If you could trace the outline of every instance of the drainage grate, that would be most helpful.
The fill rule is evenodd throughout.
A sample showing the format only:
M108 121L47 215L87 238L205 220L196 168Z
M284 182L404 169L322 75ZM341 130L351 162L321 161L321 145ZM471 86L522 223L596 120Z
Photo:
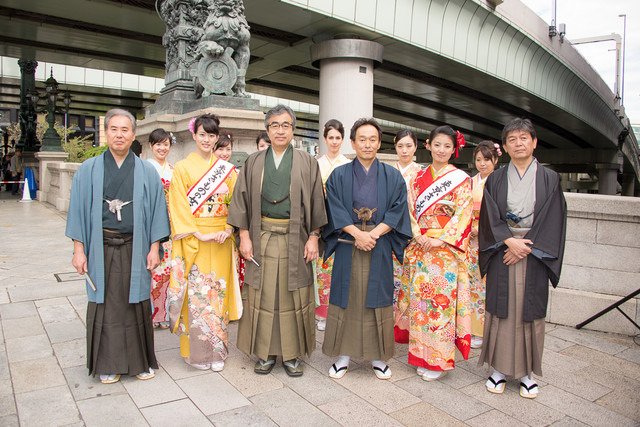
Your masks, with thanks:
M80 275L76 272L65 272L63 273L54 273L54 276L58 282L63 282L74 281L85 280L85 278L81 275Z

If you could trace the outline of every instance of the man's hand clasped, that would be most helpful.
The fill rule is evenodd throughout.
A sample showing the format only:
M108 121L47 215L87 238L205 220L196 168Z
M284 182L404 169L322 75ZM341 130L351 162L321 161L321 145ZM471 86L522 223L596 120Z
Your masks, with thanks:
M531 253L531 248L527 245L533 245L532 241L528 239L523 239L509 238L504 240L504 242L508 247L505 251L503 259L504 264L508 265L512 265L516 263L527 256Z

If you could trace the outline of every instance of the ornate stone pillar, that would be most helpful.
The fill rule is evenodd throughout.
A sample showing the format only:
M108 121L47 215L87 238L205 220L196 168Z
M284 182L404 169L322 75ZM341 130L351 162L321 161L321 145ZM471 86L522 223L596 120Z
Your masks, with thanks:
M166 30L162 40L166 50L166 63L165 86L161 91L162 95L173 93L174 97L187 101L195 100L193 77L198 63L197 56L197 46L203 35L203 27L208 15L208 3L202 0L165 0L160 9L160 13L166 25Z
M314 66L320 69L319 133L319 154L323 155L328 151L322 136L323 127L325 122L330 119L339 119L345 126L345 139L340 150L344 154L353 153L349 139L349 132L354 122L361 117L373 117L373 85L374 81L373 70L376 64L382 63L383 46L375 42L357 39L336 39L319 42L311 47L311 57Z
M20 138L16 145L16 148L21 148L23 152L36 152L39 148L39 143L36 136L37 116L34 110L29 107L28 98L30 95L31 91L35 89L35 71L39 62L32 59L19 59L18 63L21 73L20 106L19 119L21 134Z

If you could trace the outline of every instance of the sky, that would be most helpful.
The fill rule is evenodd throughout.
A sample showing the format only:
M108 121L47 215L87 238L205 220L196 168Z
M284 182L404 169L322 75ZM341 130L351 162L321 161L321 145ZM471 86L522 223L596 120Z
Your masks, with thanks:
M624 18L619 17L620 14L626 14L626 46L624 70L624 84L623 103L626 113L632 124L640 124L640 0L557 0L557 24L566 23L566 38L570 40L616 33L623 36L624 28ZM594 68L613 91L615 79L615 41L609 41L574 46ZM547 23L551 23L552 13L552 0L520 0L543 19Z

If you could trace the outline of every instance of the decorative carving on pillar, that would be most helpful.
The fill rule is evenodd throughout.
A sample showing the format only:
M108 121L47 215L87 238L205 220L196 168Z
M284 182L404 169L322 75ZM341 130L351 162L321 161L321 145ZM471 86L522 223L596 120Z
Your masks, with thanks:
M163 39L163 44L166 49L166 72L164 92L179 89L193 90L193 77L197 63L197 47L203 35L203 26L207 18L209 5L212 0L165 0L161 5L159 12L166 25L166 29Z
M163 40L163 44L167 50L165 86L163 93L178 89L195 90L196 97L207 96L211 94L225 94L240 97L246 97L245 88L245 76L250 56L249 42L250 38L249 26L244 16L244 7L241 0L165 0L160 7L160 13L167 26Z

